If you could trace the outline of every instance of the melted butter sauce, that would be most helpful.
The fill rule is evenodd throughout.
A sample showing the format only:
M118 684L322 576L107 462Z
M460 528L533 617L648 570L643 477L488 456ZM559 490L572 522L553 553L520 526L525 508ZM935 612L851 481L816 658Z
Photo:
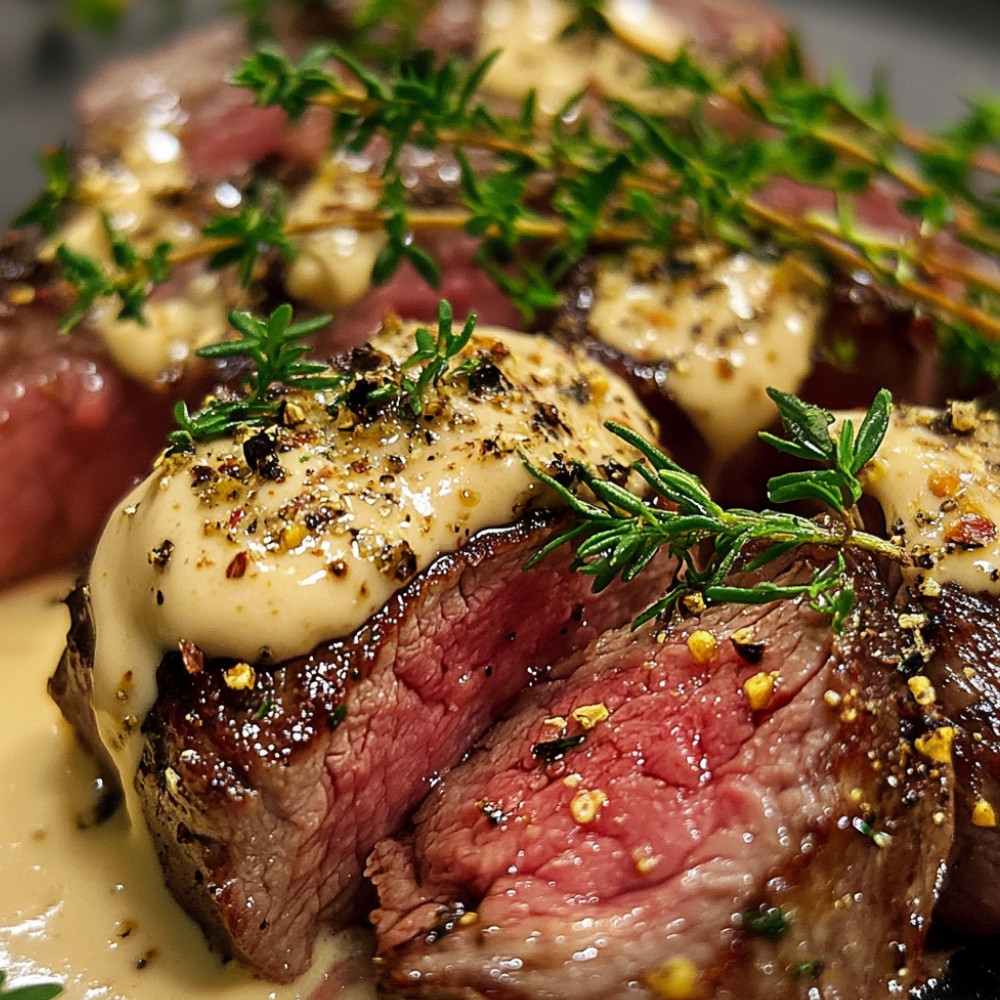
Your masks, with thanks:
M109 165L90 159L82 163L79 189L82 206L42 251L42 256L52 256L60 243L112 266L112 248L104 220L106 215L115 229L128 238L142 253L149 253L163 240L179 251L191 246L199 239L199 231L187 214L172 207L172 199L190 190L193 182L176 132L182 120L176 107L171 115L155 109L123 142L119 157ZM188 359L199 346L225 339L228 311L233 305L217 273L198 270L190 279L177 278L171 291L151 300L145 308L146 323L119 319L120 303L110 298L98 299L89 317L120 369L137 381L154 384Z
M386 238L383 229L364 233L348 226L338 226L299 237L294 241L298 252L288 270L285 282L287 290L296 298L324 311L335 311L351 304L361 298L370 287L372 269ZM288 220L290 225L311 223L332 210L363 210L376 208L381 192L369 161L362 157L348 157L338 154L327 162L298 195L289 209Z
M65 984L64 1000L186 1000L218 997L223 1000L292 1000L335 995L343 1000L364 1000L374 995L365 983L342 990L325 971L364 947L358 935L350 933L320 940L313 970L296 983L281 987L260 980L234 962L224 965L208 948L200 931L168 894L151 843L120 813L98 826L89 823L98 793L93 763L75 740L46 691L46 682L58 659L69 619L60 600L72 584L70 576L53 575L0 595L0 702L6 706L0 741L0 968L7 971L10 986L55 979Z
M564 34L573 17L571 7L556 0L487 0L483 7L479 48L480 57L496 50L502 50L484 80L484 88L498 95L522 101L532 89L536 90L539 110L546 115L558 114L570 99L591 85L607 96L626 98L643 107L667 113L681 113L689 104L688 97L654 90L647 85L644 61L616 38ZM688 38L682 24L659 6L645 0L610 0L603 11L613 27L627 39L641 38L645 50L667 60L675 57Z

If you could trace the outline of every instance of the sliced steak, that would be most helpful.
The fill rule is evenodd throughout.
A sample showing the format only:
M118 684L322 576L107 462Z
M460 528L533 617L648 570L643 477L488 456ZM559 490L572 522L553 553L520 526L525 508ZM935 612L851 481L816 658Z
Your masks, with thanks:
M677 998L874 997L904 992L921 978L921 950L951 834L950 781L912 748L926 723L897 670L907 638L889 609L889 595L875 568L866 562L853 572L859 612L842 636L832 636L829 623L798 601L756 608L721 606L662 631L653 625L610 633L554 671L555 679L528 690L461 764L436 785L415 817L413 833L381 842L368 863L382 904L375 912L383 984L388 993L436 997L599 998L652 996Z
M915 675L929 679L938 709L955 730L952 747L955 770L955 839L942 898L935 916L959 931L976 934L1000 934L1000 901L995 890L1000 876L1000 721L1000 598L986 594L971 595L952 583L944 587L937 598L925 602L928 614L920 633L933 653L929 663Z
M173 891L222 949L276 979L290 979L307 966L318 924L345 921L357 913L364 859L378 840L396 830L446 768L452 766L517 691L545 674L552 663L607 628L628 621L657 594L665 579L652 572L641 586L590 594L590 583L556 559L525 573L524 561L548 532L551 515L535 514L510 527L481 532L455 554L440 557L353 635L321 645L308 656L259 671L253 690L233 690L224 679L231 662L210 661L192 674L171 654L158 670L159 700L144 725L148 740L137 780L143 806Z

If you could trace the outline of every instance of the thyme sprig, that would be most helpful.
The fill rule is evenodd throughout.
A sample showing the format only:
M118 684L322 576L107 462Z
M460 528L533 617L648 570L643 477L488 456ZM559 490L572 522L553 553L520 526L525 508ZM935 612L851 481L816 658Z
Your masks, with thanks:
M452 381L469 375L481 365L477 358L469 358L452 368L452 362L468 344L474 331L477 320L476 313L470 314L459 332L454 332L452 306L443 299L438 306L438 328L436 334L432 334L428 328L421 326L415 330L416 349L401 364L400 394L404 397L410 410L415 417L423 413L425 395L429 389L438 387L444 378ZM405 373L416 371L416 379Z
M62 266L64 278L76 288L77 297L61 320L60 332L67 332L82 320L98 299L109 297L118 299L119 305L117 319L144 322L144 308L150 287L167 279L171 268L169 257L170 245L166 240L156 244L150 253L144 254L113 225L109 216L104 212L102 219L111 250L111 266L106 266L92 256L73 250L66 244L60 244L56 249L56 258Z
M390 181L396 153L406 144L444 143L493 151L500 163L487 178L464 171L462 199L468 232L487 237L481 260L528 312L558 299L557 283L592 244L612 239L670 245L683 227L743 247L753 244L762 230L782 244L815 250L847 270L867 269L944 320L999 337L1000 321L971 292L1000 301L1000 285L992 277L934 249L929 236L944 229L974 249L1000 250L1000 204L974 190L972 173L999 160L988 153L1000 134L1000 106L984 100L971 105L968 119L938 139L899 124L883 86L859 98L840 77L821 85L807 76L792 45L746 85L745 63L714 70L684 52L670 62L644 52L653 86L692 95L691 130L678 129L676 122L626 101L609 101L614 137L600 136L584 124L569 132L556 121L539 124L529 101L519 116L498 116L471 100L484 64L461 74L452 58L442 67L411 61L396 75L364 70L364 92L333 82L316 102L332 105L351 128L334 133L355 149L380 131L393 149L385 167ZM899 210L917 221L916 235L888 240L858 224L852 200L885 177L899 185ZM800 218L774 208L759 196L777 176L832 191L839 202L833 216L816 212ZM734 137L704 114L708 99L724 101L769 128L765 132ZM525 185L544 171L550 184L549 213L540 218L512 212L511 205L523 205ZM554 243L541 268L531 256L523 272L507 277L521 242L543 239ZM960 280L971 293L966 299L943 293L936 281L942 276ZM307 98L293 87L283 97L291 109ZM509 196L501 207L492 195L500 177ZM315 88L315 62L310 60L302 89ZM398 204L386 216L398 231L401 217ZM586 3L584 12L592 21L601 4Z
M612 421L606 426L642 454L632 466L647 486L651 497L641 496L578 465L579 479L594 499L586 499L529 462L528 470L558 494L575 518L572 526L555 537L532 558L531 565L566 543L577 543L572 567L594 578L594 589L600 591L618 577L627 583L640 574L663 547L678 559L683 567L662 597L636 619L635 626L675 609L680 601L697 605L726 601L749 604L804 597L814 609L832 616L834 628L840 630L853 605L853 593L844 581L844 549L852 547L903 561L906 555L898 545L857 529L855 504L861 489L857 474L873 455L887 430L892 397L884 390L877 395L856 434L852 421L845 421L836 437L830 434L833 414L783 393L773 393L787 438L766 435L769 441L790 454L820 464L819 472L775 476L769 483L769 497L776 502L823 499L831 513L815 520L795 513L770 510L725 509L715 502L699 478L688 472L637 433ZM730 577L735 569L751 573L803 544L834 549L836 557L814 571L810 580L799 584L734 584Z
M542 119L531 95L513 113L501 113L483 99L482 84L494 55L468 63L422 52L387 56L377 68L332 42L319 45L296 63L267 48L255 52L234 73L233 82L250 90L259 104L282 107L293 120L317 103L332 110L332 143L343 150L364 150L377 135L385 141L382 200L374 210L331 210L318 219L287 223L276 200L247 198L240 213L210 218L198 243L181 250L169 248L147 265L141 253L125 278L65 252L59 257L81 297L72 317L77 320L100 293L119 296L125 316L140 315L153 263L161 275L180 262L203 254L215 267L237 264L244 284L252 280L260 253L271 247L290 260L296 235L337 225L386 230L387 241L373 268L375 281L385 281L406 260L432 285L440 278L437 262L418 240L422 232L462 228L482 241L477 260L528 316L559 303L563 278L580 258L603 246L639 244L666 249L681 241L712 238L741 249L767 242L806 251L848 273L866 270L938 319L950 355L972 375L1000 375L1000 281L962 253L1000 252L1000 198L980 190L975 179L982 170L1000 171L1000 101L972 101L965 119L936 137L901 124L882 82L860 97L839 77L821 83L808 76L794 42L762 66L744 60L713 67L684 50L670 60L644 48L633 32L619 40L644 59L652 89L688 94L689 108L682 122L628 100L607 100L597 121L575 102L571 114ZM462 169L454 204L434 209L413 206L399 156L407 145L452 150ZM878 233L860 222L857 199L884 179L894 185L899 211L913 220L911 232ZM416 37L415 8L387 0L372 0L361 8L359 27L395 40ZM767 194L777 177L828 191L835 209L798 214L777 208ZM615 31L600 0L566 0L574 8L572 31ZM763 127L734 130L713 112L720 103ZM49 200L36 213L51 219L60 186L54 182Z
M231 434L239 427L264 427L280 420L286 389L329 393L327 408L331 413L350 403L351 394L362 377L357 371L332 368L321 362L303 358L309 348L300 341L331 321L328 315L292 325L292 307L284 303L265 320L247 312L234 311L229 314L230 325L240 334L240 338L199 347L197 354L208 359L243 358L250 364L242 379L242 390L208 398L202 408L192 415L183 401L177 403L173 412L178 427L168 435L170 454L191 451L195 443ZM391 370L378 385L365 385L364 407L379 409L396 400L414 418L424 413L427 396L445 383L467 378L481 366L480 358L472 357L454 363L472 337L478 317L472 313L456 332L451 304L442 299L438 307L438 324L435 332L421 325L414 330L415 350Z
M342 388L343 378L329 374L326 364L302 358L309 348L299 341L329 322L331 317L323 316L295 324L291 323L293 312L291 305L282 304L265 320L243 311L234 311L229 314L230 325L241 335L238 339L204 346L197 351L200 356L213 359L244 358L251 364L242 381L244 394L209 397L201 409L191 415L184 400L175 404L174 415L179 428L168 435L171 453L190 451L196 442L222 436L240 426L259 427L274 422L280 413L283 389L328 390Z
M37 225L47 234L53 234L61 223L64 209L74 196L75 186L67 143L63 143L50 149L44 150L37 157L45 182L42 191L28 206L13 218L12 223L14 227Z

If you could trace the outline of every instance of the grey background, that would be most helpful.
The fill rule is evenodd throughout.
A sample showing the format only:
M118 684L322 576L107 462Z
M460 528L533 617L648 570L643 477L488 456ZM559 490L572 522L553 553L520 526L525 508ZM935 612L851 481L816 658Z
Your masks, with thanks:
M957 95L981 93L986 89L1000 95L1000 0L949 0L933 4L923 0L772 0L800 30L818 63L847 69L859 85L866 85L875 67L890 67L893 93L904 117L927 126L949 120L962 108ZM124 31L111 39L59 29L63 0L0 0L0 227L36 193L42 180L33 159L40 146L72 136L72 95L80 81L102 64L125 52L147 49L187 28L216 18L224 0L135 0Z

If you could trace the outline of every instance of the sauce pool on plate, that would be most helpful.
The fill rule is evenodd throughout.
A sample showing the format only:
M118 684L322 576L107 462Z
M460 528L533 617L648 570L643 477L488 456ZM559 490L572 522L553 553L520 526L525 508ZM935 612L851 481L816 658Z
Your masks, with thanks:
M0 699L5 707L0 740L0 967L6 970L10 987L44 980L64 983L63 1000L163 1000L219 997L228 1000L289 1000L327 995L356 1000L373 996L365 984L343 988L329 980L326 971L366 948L365 942L351 932L321 940L311 972L295 983L281 987L259 979L236 963L223 964L208 948L200 931L167 893L152 847L144 833L130 828L122 810L101 824L92 821L101 796L94 767L47 695L46 686L64 642L68 616L61 600L72 584L68 574L54 574L0 594Z

